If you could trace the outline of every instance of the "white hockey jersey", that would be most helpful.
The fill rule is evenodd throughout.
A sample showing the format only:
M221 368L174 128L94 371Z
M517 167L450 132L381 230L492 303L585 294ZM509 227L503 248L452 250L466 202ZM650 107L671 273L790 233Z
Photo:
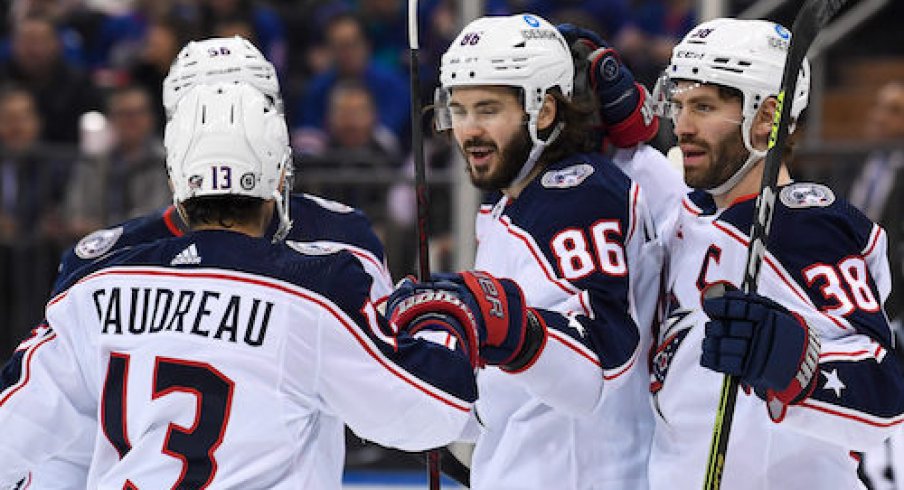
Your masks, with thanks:
M653 310L657 287L636 289L646 278L635 268L646 247L658 247L640 188L601 155L579 155L553 165L525 188L516 201L503 196L494 206L483 206L478 217L476 269L513 279L522 287L528 305L551 310L571 320L569 328L550 328L547 342L536 364L522 373L511 374L498 369L484 369L477 375L480 395L475 412L481 423L472 463L471 483L473 489L647 489L645 470L653 422L647 390L646 350L649 345L648 325L638 329L636 312ZM656 267L651 276L660 275Z
M294 225L285 241L296 249L322 253L339 249L346 250L354 256L372 279L370 296L376 306L385 301L392 289L392 281L386 264L382 245L371 228L369 220L361 211L341 203L309 194L297 193L291 195L289 206ZM80 240L76 245L64 253L60 264L57 282L64 282L74 271L111 252L126 247L152 242L159 239L183 235L187 229L173 207L169 206L163 210L129 220L111 227L93 232ZM74 446L67 456L79 458L71 461L55 458L43 464L39 471L33 471L29 490L37 490L67 488L83 488L87 477L87 465L90 460L91 434L87 434L82 453L77 455ZM276 231L278 221L275 214L267 233L268 238Z
M11 484L52 455L83 450L77 442L87 429L95 434L87 488L116 489L204 488L339 489L343 459L343 421L362 437L411 451L447 444L461 432L477 394L473 373L465 356L430 342L393 335L368 298L371 281L350 253L302 254L271 242L225 231L204 231L124 250L78 272L47 305L47 322L24 342L4 370L0 390L0 461L0 484Z
M904 377L889 350L892 340L882 303L891 288L884 231L822 185L799 183L781 188L757 291L798 314L821 339L821 352L815 391L801 404L789 407L782 420L772 421L762 400L751 391L740 390L729 440L722 487L732 489L862 489L856 475L856 453L877 445L904 421ZM650 488L702 489L713 426L723 376L700 366L701 344L707 319L701 308L701 293L708 285L722 280L740 287L745 265L755 195L740 199L725 209L717 209L710 195L698 190L684 200L681 213L669 235L670 316L662 327L652 363L652 389L657 420L650 465Z

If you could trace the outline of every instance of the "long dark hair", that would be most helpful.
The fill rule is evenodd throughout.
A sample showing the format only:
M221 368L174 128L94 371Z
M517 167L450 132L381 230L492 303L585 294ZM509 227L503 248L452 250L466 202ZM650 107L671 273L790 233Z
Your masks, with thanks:
M561 160L576 153L590 153L599 149L600 143L594 135L599 134L595 130L595 116L597 112L597 106L595 98L591 96L569 99L564 96L558 88L552 88L548 93L552 95L556 103L556 121L549 129L540 132L540 137L545 138L559 122L564 122L563 130L556 139L544 151L540 158L541 164L544 165Z
M232 228L241 224L253 223L258 219L263 205L265 201L261 199L247 196L225 195L221 196L211 196L195 197L184 201L182 205L189 227L194 228L201 225L216 225L226 228Z

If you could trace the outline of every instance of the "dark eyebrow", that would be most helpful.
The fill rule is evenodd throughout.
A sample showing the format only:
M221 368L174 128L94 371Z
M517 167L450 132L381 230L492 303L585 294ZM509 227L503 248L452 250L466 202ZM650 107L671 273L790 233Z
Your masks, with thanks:
M488 108L494 108L498 107L502 105L502 101L495 100L489 99L491 100L481 100L472 105L475 109ZM465 106L459 102L451 101L450 100L449 107L463 108Z

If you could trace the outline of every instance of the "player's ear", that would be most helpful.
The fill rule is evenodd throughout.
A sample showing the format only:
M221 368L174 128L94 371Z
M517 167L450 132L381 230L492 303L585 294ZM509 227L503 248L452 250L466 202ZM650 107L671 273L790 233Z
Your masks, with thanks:
M547 93L544 98L544 100L538 115L537 128L540 132L548 128L555 122L557 113L557 106L556 101L553 95Z
M778 108L777 98L771 97L765 100L757 112L751 130L751 142L755 148L765 149L768 144L768 139L772 129L772 124Z

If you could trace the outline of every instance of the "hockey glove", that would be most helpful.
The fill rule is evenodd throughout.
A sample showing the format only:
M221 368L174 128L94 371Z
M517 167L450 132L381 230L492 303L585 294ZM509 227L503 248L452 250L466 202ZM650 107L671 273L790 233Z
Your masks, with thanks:
M657 133L659 123L648 104L648 95L645 88L636 82L632 73L625 65L616 51L594 32L571 24L561 24L556 27L569 45L575 60L575 86L577 92L586 85L594 92L600 104L600 114L610 140L615 146L625 148L650 140Z
M463 292L457 284L446 282L436 282L418 283L409 277L399 282L387 301L386 311L391 327L397 332L405 332L412 336L435 342L462 353L469 359L472 367L478 367L478 334L477 319L474 313L475 307L462 301Z
M754 293L747 294L737 290L732 290L717 298L704 299L703 308L711 320L706 324L701 365L716 371L739 377L741 381L753 387L758 395L771 404L777 399L784 406L800 403L811 393L816 381L814 375L818 362L820 347L818 336L807 325L804 320L772 300Z
M498 279L485 272L477 271L469 271L456 274L438 274L433 277L443 283L452 283L461 287L463 301L472 306L478 319L479 342L480 346L479 355L481 363L496 366L508 371L519 371L527 368L536 360L545 341L546 331L540 316L535 310L526 306L522 291L516 283L508 279Z

